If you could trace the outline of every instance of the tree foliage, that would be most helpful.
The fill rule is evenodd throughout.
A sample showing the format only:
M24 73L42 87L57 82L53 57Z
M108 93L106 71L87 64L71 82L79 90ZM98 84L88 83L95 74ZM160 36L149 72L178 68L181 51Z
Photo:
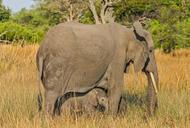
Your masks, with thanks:
M6 7L2 5L2 0L0 0L0 22L9 20L10 16L10 10L6 8Z
M39 42L43 37L48 28L62 22L77 20L77 21L88 24L94 24L98 20L103 23L108 21L101 18L112 15L114 18L115 22L131 27L132 23L139 17L146 17L150 19L150 20L146 22L145 29L147 29L152 33L155 45L156 48L160 48L165 52L170 52L175 49L182 48L190 48L190 4L189 0L155 0L157 1L149 0L35 0L36 4L31 10L23 9L15 14L11 15L10 10L6 8L2 5L2 1L0 0L0 21L5 23L0 23L0 39L13 40L13 35L16 34L16 40L23 39L23 38L31 42ZM96 18L92 9L90 5L90 1L93 2L93 5L97 14ZM113 12L106 14L108 9L110 6ZM5 34L12 26L12 35L9 31ZM33 35L29 34L23 34L24 32L29 33L33 33ZM13 33L14 30L17 33ZM105 6L107 1L107 6ZM102 7L106 7L105 9Z
M13 21L19 24L21 24L25 26L38 27L45 27L49 26L49 23L45 16L43 11L34 9L33 10L29 10L23 9L13 17Z
M25 42L32 43L37 43L42 40L44 33L45 32L38 28L28 27L30 26L25 26L15 23L11 21L6 22L0 23L0 39L3 40L8 41L17 42L21 41L25 43Z

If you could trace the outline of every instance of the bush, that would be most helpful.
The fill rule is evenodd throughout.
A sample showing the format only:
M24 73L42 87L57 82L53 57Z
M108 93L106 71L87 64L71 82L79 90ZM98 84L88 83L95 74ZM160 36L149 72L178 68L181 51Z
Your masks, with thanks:
M40 42L42 39L44 35L44 30L41 28L35 28L24 26L10 21L8 22L0 23L0 38L1 40L16 41L16 42L21 40L26 42L35 43Z
M157 20L153 20L151 23L151 27L150 30L153 36L154 41L155 45L156 48L160 48L166 53L168 53L172 51L173 50L181 48L189 48L190 46L190 34L189 36L190 30L190 18L188 19L180 22L179 20L178 22L174 24L162 23Z
M3 22L9 20L10 16L11 16L11 12L10 9L9 9L2 5L2 1L0 0L0 21Z

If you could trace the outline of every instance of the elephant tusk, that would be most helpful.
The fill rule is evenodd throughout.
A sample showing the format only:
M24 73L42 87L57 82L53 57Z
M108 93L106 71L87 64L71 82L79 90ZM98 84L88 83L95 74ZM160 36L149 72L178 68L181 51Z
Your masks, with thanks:
M155 80L154 76L152 72L150 72L150 75L153 85L156 95L158 92L158 91Z

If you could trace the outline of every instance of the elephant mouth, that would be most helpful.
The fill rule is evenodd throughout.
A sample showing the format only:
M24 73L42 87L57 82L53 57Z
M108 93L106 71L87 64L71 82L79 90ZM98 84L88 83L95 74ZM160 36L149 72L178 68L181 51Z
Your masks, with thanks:
M147 67L150 61L150 58L148 57L146 62L145 63L144 67L143 67L142 71L146 73L145 74L149 75L152 83L153 84L153 88L154 88L156 95L158 92L158 90L155 78L153 72L149 71L146 70ZM131 62L131 61L127 63L126 64L124 68L124 73L128 73L128 68Z
M154 90L157 95L158 92L157 83L153 72L144 71L143 69L143 71L147 76L148 77L149 77L153 86Z
M153 87L155 91L156 95L158 93L158 89L156 83L155 77L153 72L149 71L147 71L147 68L150 61L150 58L148 57L147 61L146 61L143 69L142 70L144 73L145 71L145 74L149 75L150 78L153 85Z
M124 73L128 73L128 68L130 64L132 61L130 59L130 61L126 63L124 69Z

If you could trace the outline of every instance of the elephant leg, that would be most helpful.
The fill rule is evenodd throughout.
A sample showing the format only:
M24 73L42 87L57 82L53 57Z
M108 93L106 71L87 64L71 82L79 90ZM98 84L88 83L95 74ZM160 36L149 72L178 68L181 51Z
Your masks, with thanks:
M110 95L108 97L109 107L109 111L112 113L110 114L116 115L118 111L119 104L121 95L121 89L119 88L115 88L117 89L110 90Z
M53 114L54 105L59 95L59 93L55 91L51 90L46 90L45 95L45 105L46 113L47 111L50 115L54 115Z
M109 102L108 106L109 105L108 107L111 114L116 115L118 111L119 106L120 98L122 94L123 81L123 75L122 73L120 74L113 74L110 80L110 84L108 88L108 104Z
M107 90L108 98L108 112L113 115L116 115L118 112L120 100L120 98L122 94L122 90L124 82L124 68L122 64L123 64L125 60L122 60L122 57L124 53L121 52L118 56L115 56L115 58L109 66L108 69L107 87L108 86L107 88L108 92Z

